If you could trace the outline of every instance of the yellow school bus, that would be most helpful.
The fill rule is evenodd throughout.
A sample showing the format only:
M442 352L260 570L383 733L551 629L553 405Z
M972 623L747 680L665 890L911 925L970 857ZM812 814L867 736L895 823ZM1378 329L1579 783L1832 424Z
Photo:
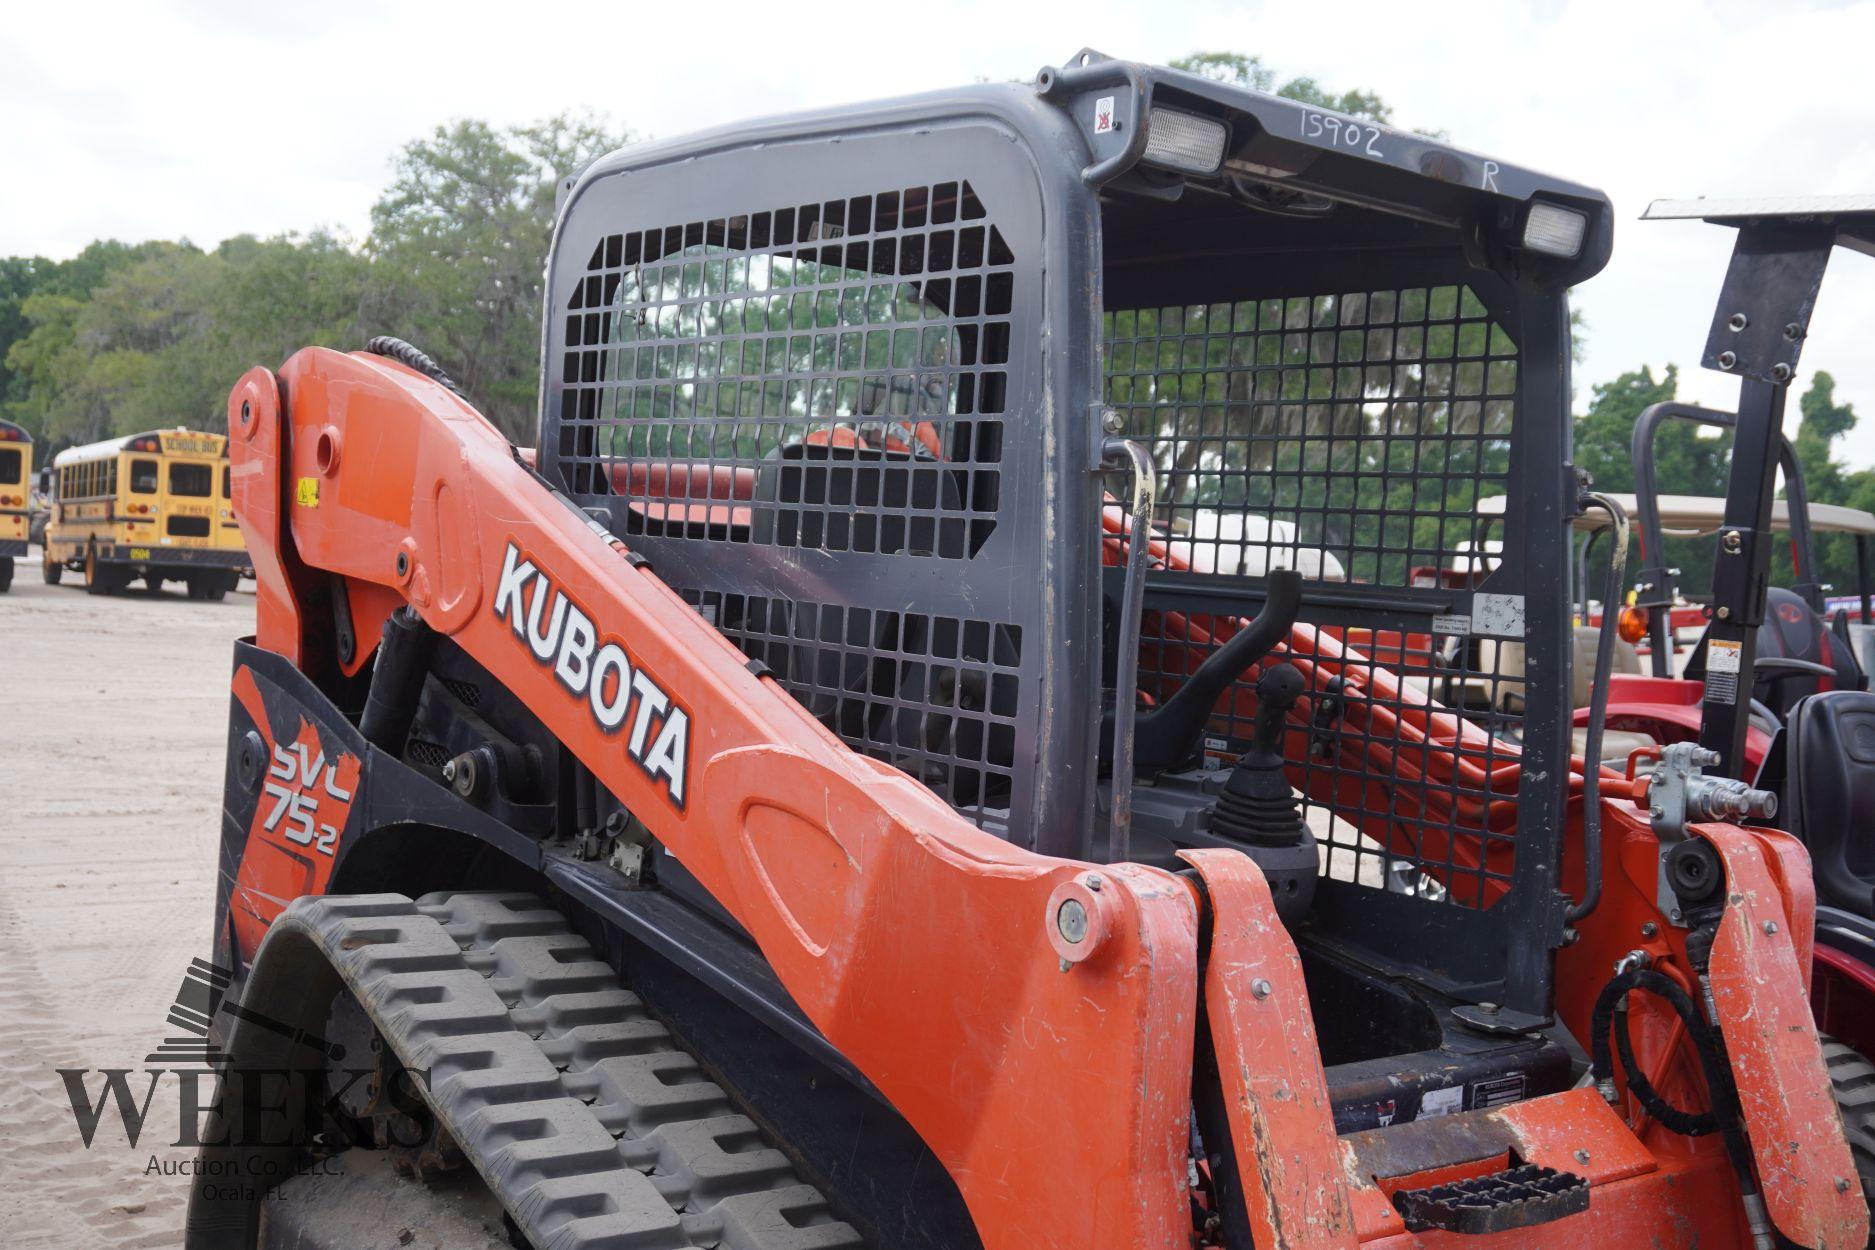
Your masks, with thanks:
M48 584L58 584L66 570L82 571L89 594L111 594L139 578L153 592L167 580L184 582L191 598L222 599L249 563L232 510L226 435L176 428L107 440L63 451L53 459L54 501L45 536L43 575Z
M29 486L32 470L32 439L20 426L0 420L0 594L11 587L16 557L27 555L29 528Z

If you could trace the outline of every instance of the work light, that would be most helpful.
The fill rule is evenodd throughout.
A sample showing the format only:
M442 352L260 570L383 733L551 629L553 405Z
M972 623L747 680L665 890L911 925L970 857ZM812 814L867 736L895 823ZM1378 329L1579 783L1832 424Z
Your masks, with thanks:
M1555 204L1539 201L1533 204L1526 219L1522 240L1523 248L1545 254L1565 258L1572 258L1580 252L1587 226L1587 217L1584 213Z
M1222 121L1168 109L1156 108L1149 114L1147 143L1142 158L1144 162L1190 173L1206 174L1215 172L1222 164L1228 130Z

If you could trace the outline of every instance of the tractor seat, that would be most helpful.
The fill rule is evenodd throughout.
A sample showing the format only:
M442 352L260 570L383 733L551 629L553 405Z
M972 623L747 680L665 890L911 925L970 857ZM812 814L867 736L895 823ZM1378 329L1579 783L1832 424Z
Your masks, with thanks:
M1829 691L1862 691L1868 683L1846 637L1831 630L1821 617L1802 597L1785 588L1770 588L1767 595L1765 619L1758 629L1756 655L1758 666L1752 695L1780 720L1786 719L1794 705L1806 697ZM1704 680L1706 641L1702 638L1683 674L1689 679ZM1830 669L1831 675L1789 668L1779 669L1777 661L1795 661Z
M1804 696L1830 690L1859 691L1865 687L1864 676L1846 639L1835 634L1816 611L1802 598L1788 589L1774 588L1768 591L1766 617L1759 629L1757 655L1760 662L1768 658L1791 658L1821 664L1834 670L1834 678L1798 673L1765 681L1758 696L1781 717Z
M1589 706L1593 692L1593 684L1600 633L1599 625L1576 625L1573 630L1572 705L1576 709ZM1643 670L1635 645L1617 636L1614 641L1610 674L1641 674Z
M1839 690L1802 699L1791 709L1785 729L1785 779L1780 824L1807 846L1811 857L1818 902L1875 921L1875 694L1857 690Z

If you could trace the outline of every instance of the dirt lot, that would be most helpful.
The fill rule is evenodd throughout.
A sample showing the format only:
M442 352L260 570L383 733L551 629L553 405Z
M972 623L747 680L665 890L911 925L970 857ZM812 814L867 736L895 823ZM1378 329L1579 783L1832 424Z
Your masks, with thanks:
M43 586L34 553L0 601L0 965L0 1017L10 1038L0 1060L0 1237L9 1247L175 1246L189 1180L146 1173L153 1160L192 1158L193 1150L175 1148L180 1102L171 1077L156 1087L139 1147L131 1148L114 1109L108 1108L90 1149L83 1144L59 1068L91 1069L88 1089L98 1098L101 1068L132 1068L130 1087L140 1102L149 1087L143 1058L175 1030L164 1019L191 958L208 954L231 642L253 628L253 598L246 587L221 603L189 601L177 587L154 597L136 590L110 599L90 598L79 585Z

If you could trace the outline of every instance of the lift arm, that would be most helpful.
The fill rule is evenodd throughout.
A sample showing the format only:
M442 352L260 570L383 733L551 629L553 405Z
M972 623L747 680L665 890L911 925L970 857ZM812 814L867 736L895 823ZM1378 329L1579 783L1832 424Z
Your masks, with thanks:
M352 600L393 592L518 696L753 936L788 991L817 1026L891 1101L953 1176L988 1247L1130 1247L1184 1245L1189 1236L1186 1154L1197 994L1196 905L1177 877L1138 865L1088 866L1031 854L974 827L909 777L847 749L609 535L544 486L499 434L461 398L407 367L376 357L307 348L274 374L252 369L230 395L234 498L258 572L258 642L311 672L332 663L330 623L313 610L336 575ZM1057 912L1072 897L1088 916L1086 935L1070 944L1057 932Z

